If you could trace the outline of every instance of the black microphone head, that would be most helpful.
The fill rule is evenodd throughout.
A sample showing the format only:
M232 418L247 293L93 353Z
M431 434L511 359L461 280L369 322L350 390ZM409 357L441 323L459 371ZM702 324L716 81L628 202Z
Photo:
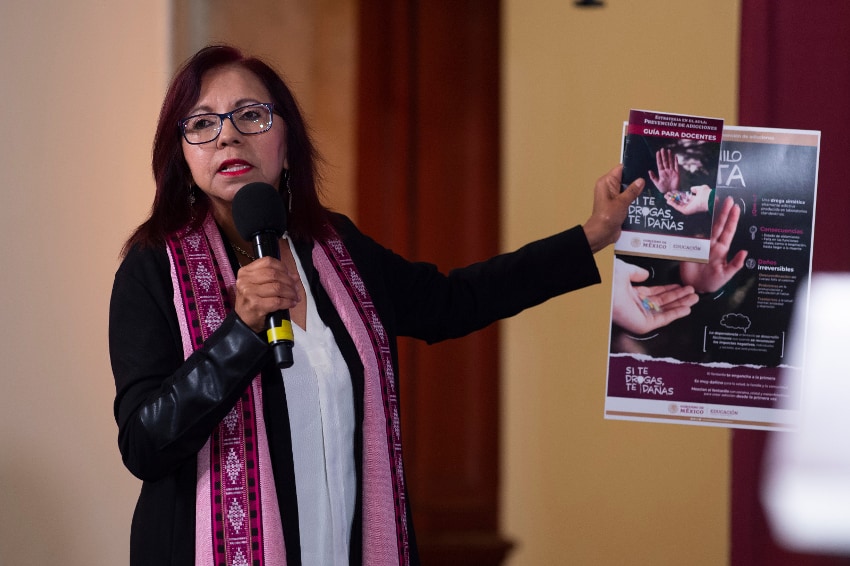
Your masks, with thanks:
M267 232L274 232L279 238L287 231L287 211L282 198L278 192L272 185L261 182L254 182L246 185L237 192L233 200L232 208L235 227L244 240L250 240L257 234Z

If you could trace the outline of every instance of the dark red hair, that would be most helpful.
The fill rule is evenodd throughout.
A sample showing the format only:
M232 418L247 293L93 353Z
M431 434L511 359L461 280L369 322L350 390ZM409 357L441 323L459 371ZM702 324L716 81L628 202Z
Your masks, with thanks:
M176 73L168 89L161 109L153 144L152 165L156 191L149 218L133 233L124 246L124 252L135 246L153 246L161 244L168 235L190 224L199 224L205 218L209 208L208 200L203 192L195 188L195 203L190 207L189 198L191 176L182 151L182 140L177 121L184 118L200 97L201 82L205 73L216 68L229 65L239 65L256 75L270 93L275 113L281 117L286 127L287 158L289 170L289 187L292 192L292 207L289 217L288 229L291 236L298 241L324 237L328 232L329 211L320 202L317 184L317 155L300 110L290 90L280 76L270 65L258 58L246 56L234 46L214 45L203 48L187 61Z

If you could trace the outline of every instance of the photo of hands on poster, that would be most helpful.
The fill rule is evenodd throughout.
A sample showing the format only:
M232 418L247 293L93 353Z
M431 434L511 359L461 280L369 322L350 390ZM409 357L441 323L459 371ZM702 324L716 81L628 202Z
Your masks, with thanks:
M630 207L619 238L614 247L617 254L704 262L708 260L714 190L718 176L723 123L721 119L637 110L632 110L624 129L622 158L624 187L642 177L646 187Z

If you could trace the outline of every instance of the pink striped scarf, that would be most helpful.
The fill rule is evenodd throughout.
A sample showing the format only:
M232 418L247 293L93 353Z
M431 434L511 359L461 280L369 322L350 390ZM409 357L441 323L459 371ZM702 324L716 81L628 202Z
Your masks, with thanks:
M388 337L366 287L341 240L336 238L314 244L312 256L322 284L353 340L364 367L363 476L363 564L367 566L397 564L406 566L410 563L408 531L400 433L400 422L392 361Z
M363 478L363 560L364 566L409 565L409 544L397 396L388 338L370 297L343 243L337 238L314 245L313 260L321 282L353 340L364 367ZM198 454L197 464L195 564L285 566L286 560L282 528L263 417L262 391L258 375ZM231 308L235 280L218 228L210 215L198 231L185 230L169 238L168 245L174 291L174 303L182 333L184 356L188 358L221 323Z

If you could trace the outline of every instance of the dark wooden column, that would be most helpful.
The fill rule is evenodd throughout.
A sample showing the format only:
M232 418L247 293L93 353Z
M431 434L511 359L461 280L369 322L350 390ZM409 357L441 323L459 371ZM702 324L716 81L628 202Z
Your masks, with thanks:
M489 257L498 252L499 181L499 2L484 0L457 1L367 0L361 1L357 144L358 222L362 229L385 245L413 260L431 261L446 270ZM494 326L466 338L432 346L406 341L400 345L402 419L406 466L417 536L425 565L485 565L501 563L510 545L498 535L499 443L499 330Z

